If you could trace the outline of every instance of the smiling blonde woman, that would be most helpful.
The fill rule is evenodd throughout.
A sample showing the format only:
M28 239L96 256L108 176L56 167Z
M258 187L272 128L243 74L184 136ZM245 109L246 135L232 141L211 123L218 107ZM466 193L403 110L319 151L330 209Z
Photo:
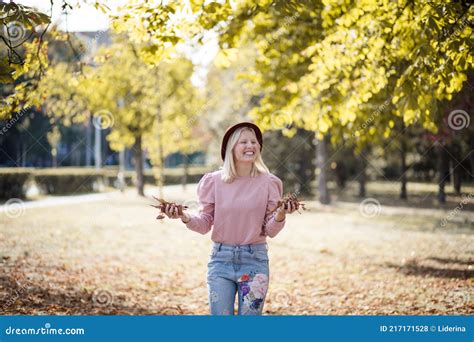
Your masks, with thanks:
M211 239L213 243L208 269L207 279L210 310L211 315L234 315L235 294L238 293L238 315L261 315L269 284L269 265L267 236L273 238L282 230L286 222L286 213L292 213L299 208L293 204L275 209L283 193L282 181L271 173L263 161L261 154L263 143L261 130L254 123L242 122L227 129L222 140L221 151L223 166L220 170L205 174L199 182L197 190L200 206L198 214L192 216L185 213L179 215L176 207L168 204L165 209L166 215L171 218L180 218L190 230L205 234L212 229Z

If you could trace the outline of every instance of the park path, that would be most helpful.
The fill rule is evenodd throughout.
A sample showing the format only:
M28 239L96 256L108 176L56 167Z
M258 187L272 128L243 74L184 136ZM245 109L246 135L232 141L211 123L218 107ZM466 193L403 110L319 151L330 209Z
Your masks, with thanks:
M83 203L108 200L107 199L123 195L118 191L111 191L109 192L99 193L79 194L60 196L48 196L43 198L32 200L22 200L22 201L15 199L14 200L0 205L0 213L4 213L8 211L10 205L20 203L23 209L52 207L57 206ZM180 185L170 185L165 187L167 193L171 193L175 194L179 193L183 193L182 186ZM147 187L145 192L146 196L151 197L151 195L157 193L156 187ZM129 188L124 192L127 194L132 194L137 190ZM197 184L192 184L188 187L192 187L194 191Z
M0 206L0 213L6 213L10 210L12 205L20 206L24 209L52 207L63 205L77 204L82 203L86 203L105 200L111 197L113 193L96 193L92 194L85 194L69 196L52 196L40 199L28 201L11 200Z

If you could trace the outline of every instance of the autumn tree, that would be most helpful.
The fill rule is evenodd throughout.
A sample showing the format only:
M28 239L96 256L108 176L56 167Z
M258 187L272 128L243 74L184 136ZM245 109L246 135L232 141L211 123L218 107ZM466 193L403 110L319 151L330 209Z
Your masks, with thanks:
M259 94L263 94L260 104L251 114L264 129L272 128L272 121L281 116L294 127L302 127L315 132L320 141L336 126L344 127L342 134L353 139L356 144L396 137L408 127L417 122L430 131L438 131L441 117L447 115L439 110L440 101L452 99L452 94L461 90L468 70L473 64L471 49L473 11L470 2L450 2L438 1L423 3L409 1L389 2L364 1L356 2L342 0L335 2L306 2L264 1L257 4L249 1L240 1L233 7L228 3L221 4L198 2L197 11L204 28L212 27L219 31L221 48L234 49L253 41L259 53L253 78L260 88ZM373 110L367 109L381 107L388 101L382 114L371 117ZM360 130L352 137L356 123L365 123L366 129ZM323 157L319 166L323 169L326 163ZM342 135L330 135L334 140Z

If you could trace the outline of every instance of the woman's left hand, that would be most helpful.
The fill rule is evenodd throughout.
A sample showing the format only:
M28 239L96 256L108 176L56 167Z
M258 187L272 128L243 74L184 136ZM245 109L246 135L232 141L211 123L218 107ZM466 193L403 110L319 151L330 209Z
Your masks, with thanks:
M275 217L276 221L282 221L285 219L286 215L286 213L290 214L298 210L299 208L299 204L294 202L290 202L290 201L285 204L284 204L279 208L277 210L276 215Z

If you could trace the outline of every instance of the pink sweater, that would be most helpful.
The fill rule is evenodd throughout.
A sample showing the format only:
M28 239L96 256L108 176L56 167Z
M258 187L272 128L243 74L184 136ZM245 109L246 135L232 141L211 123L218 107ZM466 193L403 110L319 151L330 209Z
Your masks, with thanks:
M190 221L185 225L192 230L204 234L210 231L213 225L211 241L239 245L261 243L266 242L266 236L274 237L283 229L286 220L277 223L274 218L274 213L270 214L282 197L283 187L281 180L273 174L261 174L256 177L246 176L237 178L231 183L226 183L221 180L222 171L218 170L204 175L199 182L197 190L200 204L198 215L192 215Z

